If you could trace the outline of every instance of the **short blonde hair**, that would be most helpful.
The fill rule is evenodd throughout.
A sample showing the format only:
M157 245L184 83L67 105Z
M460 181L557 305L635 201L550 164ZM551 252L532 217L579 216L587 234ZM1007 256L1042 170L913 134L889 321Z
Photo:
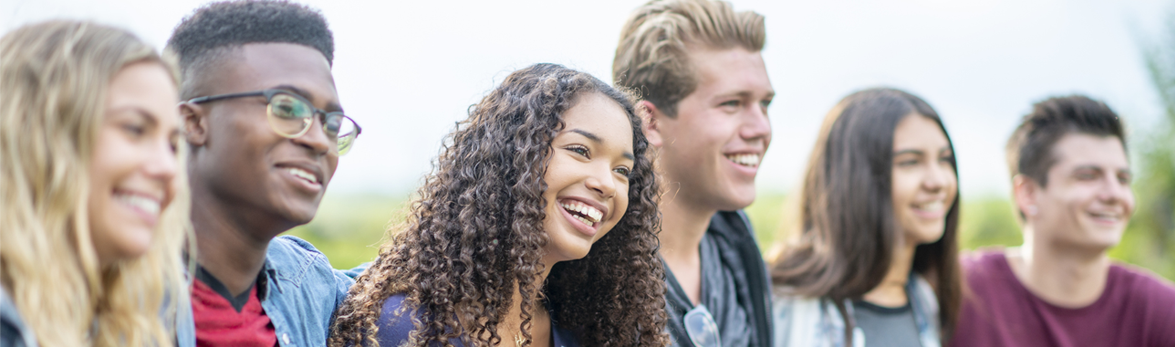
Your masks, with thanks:
M12 297L17 309L41 346L170 346L174 344L174 318L179 304L188 297L182 253L190 231L187 187L181 150L174 199L162 215L147 254L101 267L92 243L88 217L89 170L96 139L103 122L107 92L113 77L127 65L142 62L158 63L171 70L174 83L175 71L151 47L124 30L82 21L50 21L20 27L0 38L0 144L0 193L3 197L0 214L4 229L0 234L0 283Z
M657 106L662 112L671 117L676 116L676 105L696 89L698 81L688 57L689 48L699 45L710 48L725 49L740 47L753 52L762 51L765 40L764 16L751 11L735 12L729 2L706 0L653 0L634 11L623 28L613 63L613 78L615 84L638 91L642 97Z

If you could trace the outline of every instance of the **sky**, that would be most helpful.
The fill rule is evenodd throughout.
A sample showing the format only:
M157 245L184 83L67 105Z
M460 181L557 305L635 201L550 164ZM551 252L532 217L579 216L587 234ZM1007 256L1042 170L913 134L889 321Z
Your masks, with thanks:
M761 192L786 192L797 186L823 117L836 102L853 91L876 86L898 87L923 97L940 113L956 149L962 196L1007 196L1010 188L1002 148L1018 119L1036 102L1052 96L1082 93L1105 101L1123 117L1131 129L1143 129L1159 119L1162 109L1143 65L1141 46L1156 39L1175 9L1175 2L1154 0L987 0L832 0L826 1L734 0L735 10L753 10L766 17L767 43L762 55L777 96L769 110L774 136L756 180ZM474 104L512 71L539 62L560 63L610 81L612 60L621 27L630 12L645 1L594 0L590 1L530 0L464 1L332 1L299 1L321 10L335 35L336 48L333 72L343 108L365 129L350 154L342 158L327 195L366 194L406 196L422 182L447 135ZM207 1L175 0L0 0L0 34L29 23L52 18L87 19L126 28L160 48L182 18Z

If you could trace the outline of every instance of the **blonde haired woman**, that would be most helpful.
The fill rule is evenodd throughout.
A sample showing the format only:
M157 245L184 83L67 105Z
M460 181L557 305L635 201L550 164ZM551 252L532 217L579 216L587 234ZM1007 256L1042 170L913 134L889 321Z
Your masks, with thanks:
M169 346L174 344L174 318L181 300L187 299L181 254L185 243L188 205L178 145L180 138L175 74L153 49L126 31L86 22L52 21L20 27L0 38L0 164L0 216L4 230L0 234L0 346Z

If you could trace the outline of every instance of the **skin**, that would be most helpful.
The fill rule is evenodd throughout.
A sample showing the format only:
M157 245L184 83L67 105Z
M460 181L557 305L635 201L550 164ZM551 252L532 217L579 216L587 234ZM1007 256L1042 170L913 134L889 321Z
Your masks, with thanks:
M657 149L658 169L663 175L665 199L661 207L664 218L660 254L693 303L697 304L700 298L701 284L699 245L713 215L719 210L738 210L750 205L755 197L754 181L759 162L770 144L771 130L767 109L774 95L761 54L741 48L725 49L712 49L694 46L689 53L689 60L693 62L698 79L696 90L678 103L676 117L670 117L647 100L640 104L648 110L644 130L651 144ZM753 155L751 165L738 164L729 157L737 155Z
M958 191L955 169L951 163L953 155L948 138L935 121L917 114L912 114L904 117L894 130L893 157L891 172L892 204L901 235L888 272L882 283L864 295L863 300L882 306L901 307L907 303L908 296L905 289L913 260L915 249L918 245L936 242L942 237L946 226L946 216L952 207Z
M323 132L321 120L316 119L304 136L291 139L280 136L268 125L265 97L245 97L199 104L183 103L181 107L188 141L194 149L189 168L193 199L192 219L199 250L198 262L236 295L248 290L261 269L269 241L281 233L311 220L337 166L338 156L330 150L333 145ZM201 96L253 91L276 88L289 90L309 100L313 106L328 112L341 110L329 63L320 52L310 47L287 43L255 43L241 46L215 61L200 81L194 81L196 94ZM299 168L316 176L316 182L309 182L289 173L290 168Z
M1033 293L1044 300L1059 306L1076 308L1091 305L1103 292L1111 263L1106 252L1119 242L1136 205L1130 185L1132 177L1125 148L1117 137L1103 137L1079 133L1071 133L1062 137L1051 150L1056 162L1049 168L1046 187L1025 176L1017 176L1013 179L1015 204L1024 214L1024 243L1019 249L1008 249L1007 258L1018 279Z
M140 257L149 250L161 212L166 209L175 194L178 170L177 145L180 138L180 119L174 105L178 103L176 85L165 68L154 61L128 65L115 75L109 86L103 117L93 150L89 171L90 190L88 200L89 225L93 244L101 264L105 266L117 261Z
M541 284L557 262L584 258L589 253L593 244L609 232L623 216L628 206L629 173L634 165L632 128L627 114L615 101L599 93L582 95L575 105L563 114L565 128L551 141L552 153L544 179L548 187L544 194L547 215L543 224L549 238L543 259L545 272L537 279ZM521 294L515 291L513 306L498 330L504 345L512 345L515 334L521 330ZM538 309L533 312L531 332L533 346L549 346L552 340L550 318L546 310ZM563 204L576 202L593 205L602 212L602 217L589 227L564 208Z

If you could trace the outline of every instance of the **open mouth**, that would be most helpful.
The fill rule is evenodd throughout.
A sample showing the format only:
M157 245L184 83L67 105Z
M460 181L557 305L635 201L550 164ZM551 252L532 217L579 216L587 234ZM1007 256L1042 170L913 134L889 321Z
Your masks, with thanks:
M160 200L154 198L132 193L120 191L115 191L113 197L116 201L127 206L145 213L152 216L157 216L161 210L161 204Z
M1119 223L1122 219L1122 215L1116 213L1104 212L1088 212L1089 216L1096 221L1106 223Z
M743 153L741 154L728 154L724 155L727 159L739 165L753 168L757 168L761 161L761 155L757 154L749 153Z
M941 201L933 201L917 204L912 204L913 209L925 213L941 213L946 205Z
M283 168L292 175L307 182L315 185L319 185L320 183L317 178L314 174L308 171L299 168L293 167L287 167Z
M572 200L565 200L560 202L560 206L575 218L591 228L595 228L598 224L603 216L603 212L596 208L580 202Z

